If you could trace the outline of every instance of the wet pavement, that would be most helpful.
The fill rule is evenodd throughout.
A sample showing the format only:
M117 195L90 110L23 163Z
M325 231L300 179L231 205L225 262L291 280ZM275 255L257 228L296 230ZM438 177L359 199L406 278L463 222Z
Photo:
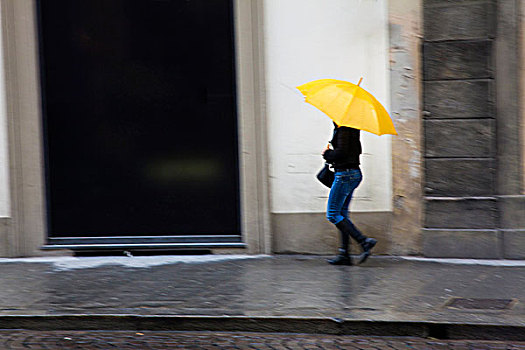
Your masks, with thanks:
M456 264L407 260L400 258L374 257L361 266L331 266L318 256L248 256L154 257L14 259L0 259L0 328L9 328L9 316L24 315L50 316L57 315L129 315L150 316L241 317L241 321L252 318L327 319L336 320L402 322L418 322L475 325L483 324L525 327L525 263L508 266L469 264Z

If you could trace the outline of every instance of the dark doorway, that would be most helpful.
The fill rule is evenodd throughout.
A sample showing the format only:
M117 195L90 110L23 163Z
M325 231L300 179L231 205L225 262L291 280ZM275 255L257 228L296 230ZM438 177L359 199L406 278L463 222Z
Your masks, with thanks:
M54 0L39 2L40 42L47 188L48 230L50 238L78 237L240 235L239 178L235 89L235 65L232 0Z

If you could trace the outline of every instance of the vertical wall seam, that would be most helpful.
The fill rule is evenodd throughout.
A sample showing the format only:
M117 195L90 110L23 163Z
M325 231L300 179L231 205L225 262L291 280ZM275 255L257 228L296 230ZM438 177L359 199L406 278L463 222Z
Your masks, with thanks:
M20 159L16 156L21 154L21 143L19 119L19 110L18 106L19 92L17 77L18 66L15 58L17 53L16 32L16 27L14 3L10 0L2 0L1 4L2 18L2 33L3 37L4 63L6 94L6 105L8 128L10 191L11 199L11 210L12 221L8 231L6 248L7 255L12 257L20 255L20 232L22 231L23 213L20 192L19 190L22 171L20 164Z
M258 211L259 253L271 253L272 250L270 226L270 214L269 201L270 191L268 167L268 155L267 128L265 82L265 58L264 35L264 10L263 1L259 0L255 0L252 4L252 20L253 26L252 37L255 61L257 62L254 72L255 92L255 99L256 133L256 150L258 198L257 204Z
M518 87L518 110L520 115L517 117L520 119L521 125L519 132L519 139L521 143L520 158L520 164L523 164L520 168L521 176L520 175L521 183L521 188L519 193L525 194L525 0L520 0L517 5L518 23L518 41L517 45L518 53L518 70L519 74Z
M390 232L390 254L411 255L420 255L423 251L421 228L423 223L423 184L424 168L422 124L422 89L423 79L422 70L423 2L419 1L388 1L388 21L389 25L388 34L390 62L390 91L391 113L394 119L400 118L396 125L399 136L392 138L392 189L393 193L392 220L392 226ZM412 70L412 77L407 77L406 70Z

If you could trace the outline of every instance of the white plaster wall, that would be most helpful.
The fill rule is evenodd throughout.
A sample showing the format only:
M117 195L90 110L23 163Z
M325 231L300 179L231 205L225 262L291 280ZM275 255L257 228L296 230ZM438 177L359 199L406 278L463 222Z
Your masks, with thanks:
M4 62L3 51L0 49L0 217L10 217L10 203L9 180L8 174L9 170L8 143L7 120L6 95L5 85ZM4 48L3 44L2 35L0 35L0 48ZM1 24L0 28L4 27Z
M330 139L333 127L330 119L314 107L305 103L303 97L295 87L308 81L324 78L333 78L357 83L360 77L364 78L361 86L373 94L389 112L388 35L387 0L264 0L264 30L266 82L266 108L268 123L270 181L271 189L271 212L276 213L324 212L329 191L315 179L315 175L324 163L320 154ZM351 211L392 211L391 136L378 136L362 131L361 138L364 153L361 158L364 177L363 183L356 191Z

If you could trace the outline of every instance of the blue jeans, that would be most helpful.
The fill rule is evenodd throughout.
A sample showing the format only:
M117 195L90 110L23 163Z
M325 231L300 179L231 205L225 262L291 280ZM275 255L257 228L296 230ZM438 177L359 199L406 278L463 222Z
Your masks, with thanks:
M332 224L337 224L344 219L349 219L348 214L350 202L354 191L362 181L362 174L360 169L350 169L349 171L337 172L335 174L335 179L331 188L328 201L327 210L327 218Z

